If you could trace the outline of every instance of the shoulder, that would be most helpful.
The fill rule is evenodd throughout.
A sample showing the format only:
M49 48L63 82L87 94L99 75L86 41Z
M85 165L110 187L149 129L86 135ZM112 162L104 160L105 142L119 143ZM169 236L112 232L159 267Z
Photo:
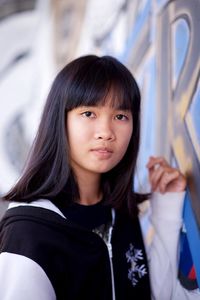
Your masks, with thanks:
M54 210L54 206L47 200L39 200L29 204L25 203L11 203L0 224L0 252L1 257L11 256L17 259L19 257L24 257L42 267L43 270L47 273L52 273L49 266L54 258L55 252L59 246L62 251L63 240L65 236L66 221L60 214Z
M47 243L51 236L52 230L56 233L55 226L51 226L51 224L63 223L64 217L61 212L57 209L55 205L48 200L41 199L41 200L30 202L32 203L20 203L14 202L10 203L8 209L0 223L0 252L9 252L21 254L25 254L29 256L29 251L32 251L37 248L37 244Z
M47 199L40 199L33 201L29 203L23 202L11 202L8 207L8 210L6 211L9 211L14 208L18 208L19 209L15 210L16 212L22 210L23 210L24 207L29 208L39 208L46 209L48 213L48 211L50 211L54 212L58 214L64 218L65 218L61 211L49 200Z

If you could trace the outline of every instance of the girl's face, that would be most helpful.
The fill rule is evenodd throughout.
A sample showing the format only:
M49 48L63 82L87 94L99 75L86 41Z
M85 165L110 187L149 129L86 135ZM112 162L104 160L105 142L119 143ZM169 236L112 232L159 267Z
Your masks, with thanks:
M127 149L132 133L133 128L131 111L126 111L116 108L111 107L108 103L103 106L82 106L69 111L67 115L67 132L70 154L70 163L77 177L80 172L99 174L107 172L117 165L123 157Z

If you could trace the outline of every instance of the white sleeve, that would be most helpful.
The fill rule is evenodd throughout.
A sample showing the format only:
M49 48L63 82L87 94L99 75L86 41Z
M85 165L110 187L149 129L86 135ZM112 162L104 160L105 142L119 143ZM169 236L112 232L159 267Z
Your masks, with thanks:
M50 281L45 273L41 267L36 263L32 260L26 257L21 255L4 252L0 254L0 300L33 300L37 299L46 300L56 300L56 296L53 288Z
M185 192L181 193L167 193L163 195L159 193L154 193L151 200L151 220L154 230L154 235L151 247L149 248L148 255L150 272L150 276L152 292L152 299L159 300L190 300L200 300L200 294L198 290L192 291L187 290L182 287L177 277L178 267L178 252L180 232L182 224L182 211Z

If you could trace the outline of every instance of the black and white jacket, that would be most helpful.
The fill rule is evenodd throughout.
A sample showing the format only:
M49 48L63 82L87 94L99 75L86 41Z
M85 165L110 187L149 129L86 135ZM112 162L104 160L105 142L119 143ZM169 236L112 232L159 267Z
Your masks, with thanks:
M147 300L151 298L150 293L149 275L146 256L139 221L133 221L117 212L113 221L113 225L110 230L107 245L100 236L93 232L70 223L56 206L49 200L42 199L31 203L11 203L1 223L0 230L0 300L7 300L77 300L81 299L94 300L116 300L143 299Z

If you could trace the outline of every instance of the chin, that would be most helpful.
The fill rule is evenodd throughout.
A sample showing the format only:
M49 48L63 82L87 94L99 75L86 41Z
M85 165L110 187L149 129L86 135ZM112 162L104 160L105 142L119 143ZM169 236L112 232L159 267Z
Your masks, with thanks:
M109 167L99 168L98 172L104 174L102 173L106 173L112 170L116 165L117 164L114 165Z

